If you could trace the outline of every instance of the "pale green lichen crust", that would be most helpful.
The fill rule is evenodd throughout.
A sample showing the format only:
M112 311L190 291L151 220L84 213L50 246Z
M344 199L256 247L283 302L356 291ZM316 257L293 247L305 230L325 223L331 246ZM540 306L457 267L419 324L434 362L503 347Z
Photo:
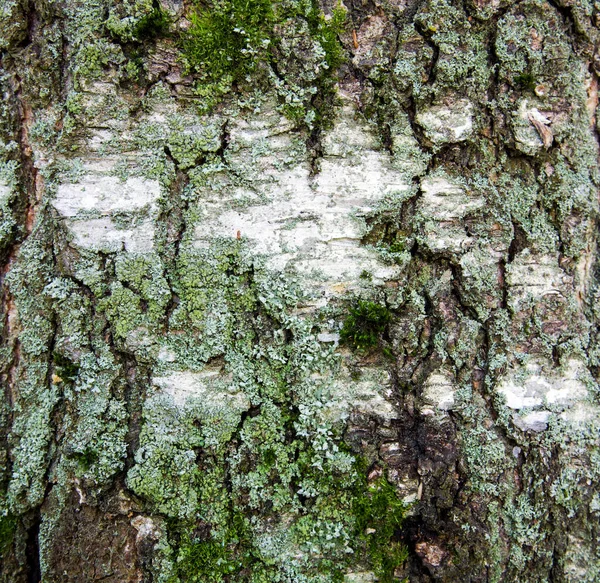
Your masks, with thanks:
M595 581L600 577L598 418L598 287L595 263L598 198L596 4L430 0L420 3L215 0L209 3L172 0L9 0L0 7L0 250L3 263L0 368L6 397L0 410L0 581L76 581L102 577L108 581L299 583L391 581Z

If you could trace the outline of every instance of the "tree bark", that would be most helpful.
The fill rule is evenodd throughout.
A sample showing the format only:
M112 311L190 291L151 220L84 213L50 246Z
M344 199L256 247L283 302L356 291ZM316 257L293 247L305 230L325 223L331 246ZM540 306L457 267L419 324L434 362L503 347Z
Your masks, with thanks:
M175 0L3 0L0 12L0 278L2 302L0 368L4 397L0 411L0 581L9 582L330 582L592 582L600 580L600 508L598 274L596 259L598 208L598 6L586 0L394 0L202 2Z

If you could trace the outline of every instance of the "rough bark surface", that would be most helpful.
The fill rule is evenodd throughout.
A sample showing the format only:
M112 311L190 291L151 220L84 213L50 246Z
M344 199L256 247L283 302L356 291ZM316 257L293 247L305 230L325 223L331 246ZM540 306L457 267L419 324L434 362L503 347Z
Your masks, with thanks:
M600 342L596 251L598 228L598 5L586 0L328 0L249 1L117 0L0 0L0 280L0 374L3 397L0 413L0 580L4 582L290 582L594 582L600 580ZM202 48L215 39L206 33L221 9L226 52Z

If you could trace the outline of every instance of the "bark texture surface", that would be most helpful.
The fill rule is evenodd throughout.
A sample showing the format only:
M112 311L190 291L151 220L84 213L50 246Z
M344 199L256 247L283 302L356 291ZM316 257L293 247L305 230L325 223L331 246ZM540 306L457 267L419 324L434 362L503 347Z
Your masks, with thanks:
M600 578L600 369L598 235L598 5L588 0L284 0L272 4L263 0L0 0L0 379L0 581L7 583L56 582L350 583L387 582L597 582Z

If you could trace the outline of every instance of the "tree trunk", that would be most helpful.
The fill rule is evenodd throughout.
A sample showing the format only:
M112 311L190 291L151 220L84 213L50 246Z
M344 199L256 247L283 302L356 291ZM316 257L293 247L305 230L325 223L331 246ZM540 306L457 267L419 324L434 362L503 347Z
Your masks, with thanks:
M598 211L598 7L588 0L285 0L219 0L2 0L0 7L0 278L2 303L0 367L4 397L0 413L0 580L4 582L355 582L590 582L600 580L599 320L596 251Z

